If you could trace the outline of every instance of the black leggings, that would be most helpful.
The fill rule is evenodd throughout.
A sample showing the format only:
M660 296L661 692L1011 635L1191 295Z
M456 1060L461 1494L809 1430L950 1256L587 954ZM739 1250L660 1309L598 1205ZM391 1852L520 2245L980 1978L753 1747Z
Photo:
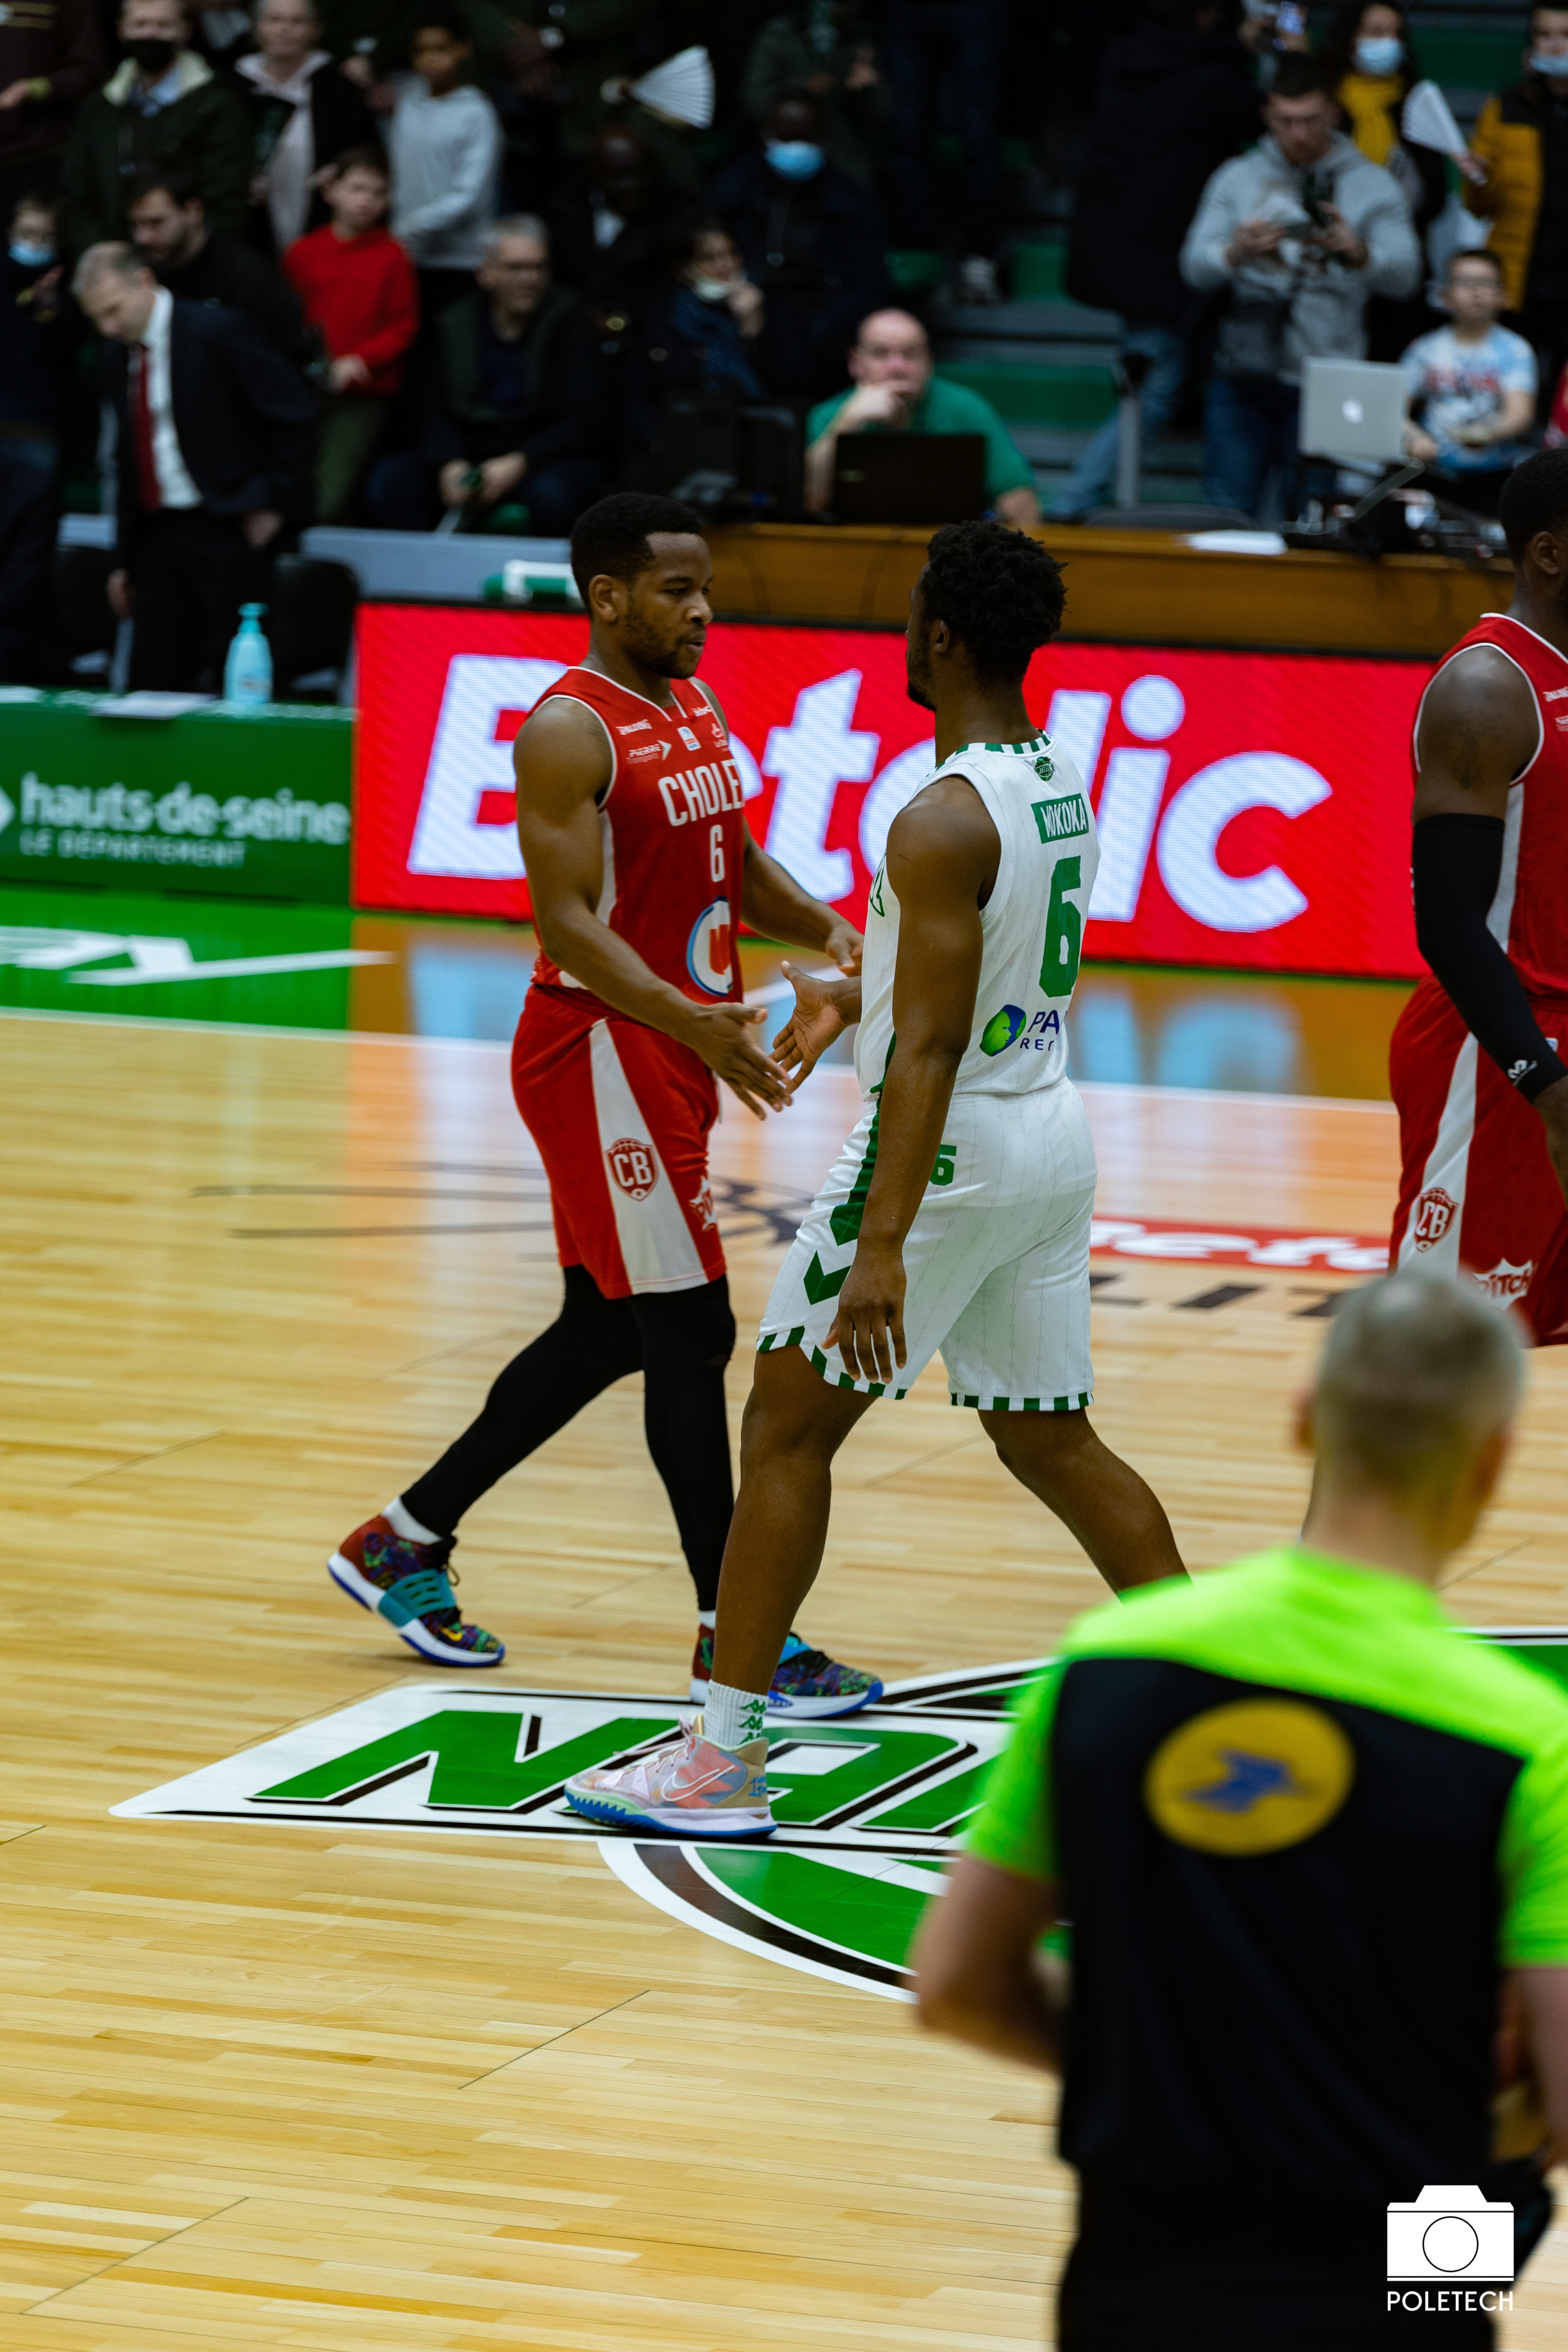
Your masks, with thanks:
M701 1611L716 1607L720 1570L734 1500L722 1378L736 1339L726 1279L666 1295L606 1300L583 1266L564 1268L565 1295L560 1317L500 1373L477 1420L401 1498L410 1514L437 1535L448 1535L469 1507L613 1382L640 1369L645 1377L645 1429L649 1453L666 1486Z

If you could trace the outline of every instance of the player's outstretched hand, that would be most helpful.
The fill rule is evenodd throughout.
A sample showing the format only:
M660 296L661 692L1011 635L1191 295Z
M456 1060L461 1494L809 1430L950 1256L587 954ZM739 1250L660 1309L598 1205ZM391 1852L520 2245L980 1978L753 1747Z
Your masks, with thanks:
M855 1017L839 1001L846 992L843 984L823 975L807 973L785 960L780 967L784 977L792 982L795 992L795 1003L787 1022L773 1040L773 1058L781 1069L790 1074L792 1091L803 1082L822 1055Z
M862 1239L841 1292L836 1318L824 1341L825 1351L837 1347L850 1377L893 1386L895 1369L902 1369L908 1360L902 1316L907 1286L900 1249L871 1247Z
M790 1081L777 1065L764 1055L750 1033L752 1025L765 1018L763 1008L729 1002L708 1006L693 1005L682 1038L760 1120L769 1109L779 1110L788 1107L791 1092Z

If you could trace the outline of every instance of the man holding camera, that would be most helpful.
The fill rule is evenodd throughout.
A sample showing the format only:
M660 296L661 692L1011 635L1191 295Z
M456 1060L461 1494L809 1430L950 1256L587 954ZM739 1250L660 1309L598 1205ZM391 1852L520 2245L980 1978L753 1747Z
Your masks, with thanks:
M1447 1622L1431 1588L1479 1520L1507 1454L1522 1379L1520 1338L1506 1314L1471 1284L1413 1270L1343 1298L1297 1431L1317 1470L1302 1539L1187 1585L1165 1584L1083 1619L1026 1696L964 1855L927 1918L916 1957L921 2014L929 2026L1064 2078L1059 2147L1080 2178L1079 2232L1060 2286L1060 2346L1073 2352L1367 2352L1391 2343L1490 2347L1493 2312L1551 2215L1541 2167L1568 2133L1568 1703L1551 1681ZM1071 1920L1071 2003L1036 1962L1038 1941L1058 1920Z
M1263 107L1267 135L1256 147L1221 165L1207 184L1182 249L1181 273L1202 294L1227 289L1205 413L1204 496L1215 504L1257 513L1270 473L1284 473L1288 493L1296 468L1300 369L1307 357L1363 359L1366 347L1364 311L1371 297L1411 295L1421 275L1421 254L1406 200L1392 173L1369 161L1342 131L1331 71L1309 58L1287 56L1279 66Z

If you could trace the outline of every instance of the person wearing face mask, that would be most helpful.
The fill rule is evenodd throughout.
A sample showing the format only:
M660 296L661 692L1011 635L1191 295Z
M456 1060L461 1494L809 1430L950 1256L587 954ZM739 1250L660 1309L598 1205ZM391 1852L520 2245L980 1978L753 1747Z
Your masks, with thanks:
M1418 238L1422 239L1447 200L1447 160L1434 150L1402 140L1401 116L1405 98L1421 73L1411 45L1406 9L1387 0L1347 0L1337 11L1318 53L1318 60L1335 77L1335 93L1355 147L1372 163L1389 171L1405 197ZM1380 362L1395 362L1410 341L1436 324L1422 290L1405 298L1372 297L1366 320L1368 357Z
M688 211L673 222L665 238L665 271L640 300L623 352L623 412L626 441L633 451L648 451L655 443L668 394L696 390L737 400L760 400L765 394L754 364L767 313L764 297L747 277L743 262L722 222L714 215Z
M763 117L762 150L735 158L716 178L710 194L712 208L724 222L742 258L747 277L762 293L767 312L754 363L769 393L820 398L840 387L843 350L852 341L860 319L888 300L885 223L876 193L826 160L821 103L803 89L779 96Z
M1568 6L1532 8L1521 79L1487 100L1470 145L1488 175L1464 191L1468 208L1492 223L1489 247L1502 268L1513 323L1535 349L1543 386L1554 385L1568 352Z
M78 255L95 243L125 239L127 194L137 173L152 164L192 172L203 196L208 226L218 231L243 235L248 219L251 133L244 101L187 44L190 25L181 0L123 0L118 27L125 58L104 87L83 102L77 114L62 165L63 240L68 254Z

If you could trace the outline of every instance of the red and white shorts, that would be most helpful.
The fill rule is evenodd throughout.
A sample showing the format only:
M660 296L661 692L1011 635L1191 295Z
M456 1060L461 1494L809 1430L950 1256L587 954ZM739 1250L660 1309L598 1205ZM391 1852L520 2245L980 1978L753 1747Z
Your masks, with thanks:
M513 1091L518 1108L539 1149L549 1179L561 1264L584 1266L606 1298L697 1287L721 1277L726 1267L712 1206L706 1143L718 1109L716 1080L692 1051L644 1024L547 988L533 987L526 998L512 1052Z
M1390 1054L1391 1091L1401 1119L1402 1179L1391 1242L1391 1263L1465 1271L1493 1297L1519 1307L1540 1346L1568 1342L1568 1211L1549 1158L1540 1118L1480 1048L1439 984L1428 978L1419 985L1395 1026ZM1558 1051L1568 1049L1568 1004L1532 999L1534 1015Z

